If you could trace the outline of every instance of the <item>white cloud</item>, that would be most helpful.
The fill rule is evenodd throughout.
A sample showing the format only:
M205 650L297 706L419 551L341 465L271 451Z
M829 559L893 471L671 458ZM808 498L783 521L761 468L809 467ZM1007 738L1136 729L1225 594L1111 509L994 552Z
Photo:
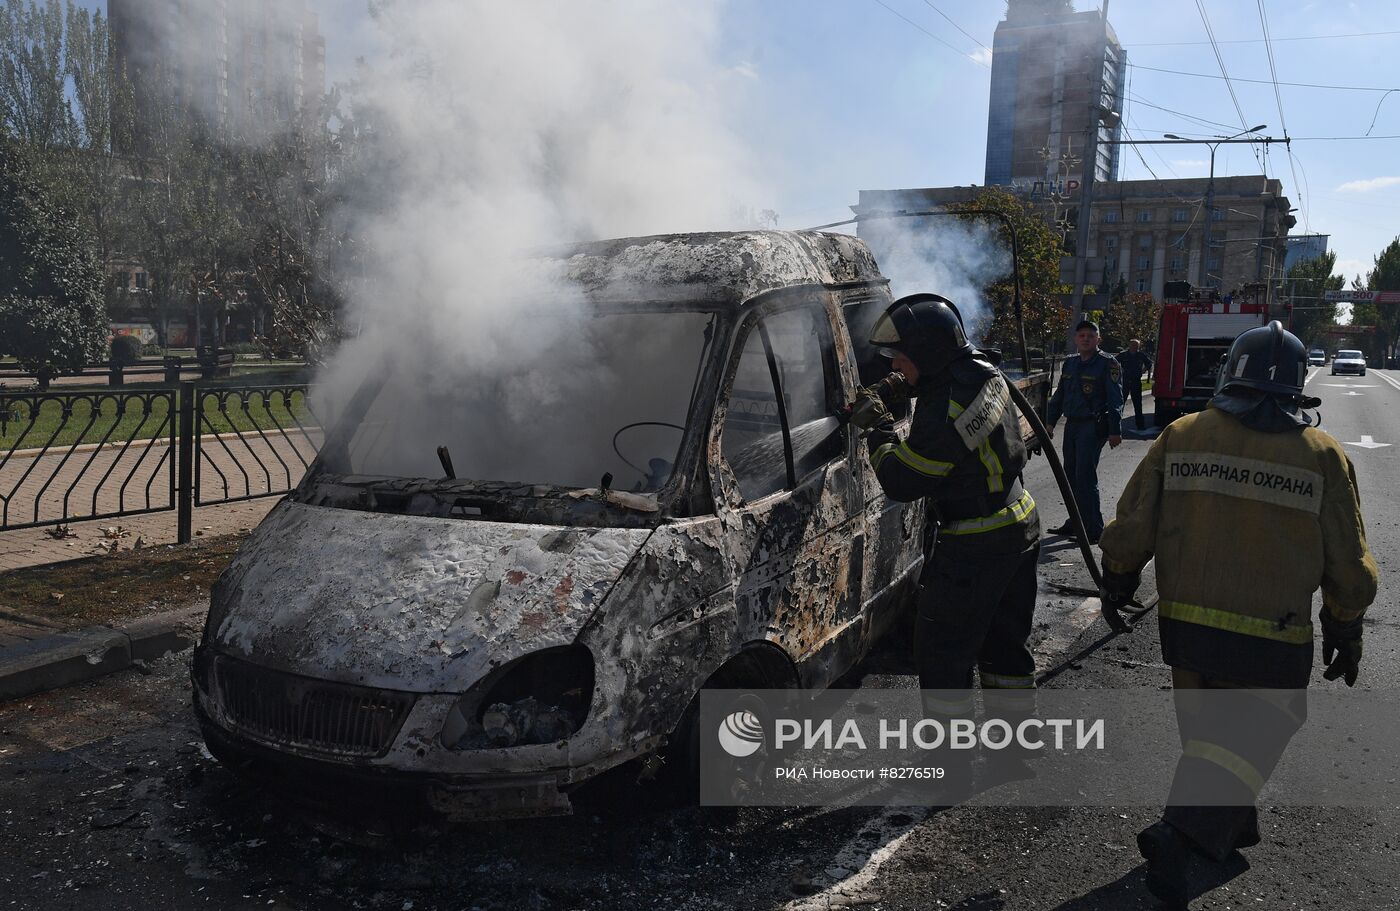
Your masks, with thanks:
M1177 159L1172 161L1172 166L1183 167L1207 167L1209 163L1207 160L1199 159Z
M1348 289L1352 280L1359 275L1364 279L1367 272L1373 268L1373 263L1365 260L1339 257L1333 269L1333 274L1345 276Z
M745 61L730 68L730 72L745 78L755 80L759 79L759 74L757 69L753 63Z
M993 55L990 49L983 47L968 55L971 60L983 65L989 65L992 63Z
M1400 176L1384 176L1369 179L1352 181L1344 183L1337 188L1339 192L1369 192L1400 185Z

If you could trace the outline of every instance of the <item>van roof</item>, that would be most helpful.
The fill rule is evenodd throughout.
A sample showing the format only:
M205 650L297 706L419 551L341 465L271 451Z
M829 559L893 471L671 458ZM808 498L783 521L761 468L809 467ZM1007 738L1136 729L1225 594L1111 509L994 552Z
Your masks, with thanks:
M749 231L674 234L614 239L581 244L548 254L563 261L567 278L579 284L591 298L601 301L655 301L705 304L734 309L765 291L809 285L887 284L865 242L852 235L809 231Z

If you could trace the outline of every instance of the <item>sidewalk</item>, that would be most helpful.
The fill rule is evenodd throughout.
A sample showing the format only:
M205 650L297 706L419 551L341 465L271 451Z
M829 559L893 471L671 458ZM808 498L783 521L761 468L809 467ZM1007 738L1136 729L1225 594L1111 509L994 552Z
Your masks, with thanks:
M18 569L84 558L110 551L114 543L119 551L131 550L138 540L144 546L176 543L176 512L172 511L106 520L71 523L67 528L72 537L56 538L52 527L25 529L0 533L0 573ZM196 536L213 536L250 531L282 497L271 496L255 500L197 508L193 513L193 529ZM120 529L120 536L109 536L107 529Z

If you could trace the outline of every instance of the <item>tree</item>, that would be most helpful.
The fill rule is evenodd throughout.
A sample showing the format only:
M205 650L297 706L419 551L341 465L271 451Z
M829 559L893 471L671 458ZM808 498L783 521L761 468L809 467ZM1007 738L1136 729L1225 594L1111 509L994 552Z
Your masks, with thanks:
M102 356L108 329L102 294L102 274L91 237L84 229L84 222L61 202L61 197L40 178L31 154L11 140L0 136L0 354L14 356L29 370L77 369Z
M1133 339L1149 343L1157 337L1160 325L1162 305L1146 292L1128 292L1126 281L1121 278L1110 297L1110 305L1101 317L1100 329L1106 346L1114 348L1126 348L1129 341Z
M949 204L947 211L960 212L975 209L986 209L1004 213L1015 228L1022 285L1022 310L1028 347L1045 350L1066 333L1071 315L1058 296L1066 290L1059 280L1060 237L1031 207L1006 190L996 187L986 187L968 204ZM993 307L992 322L984 337L985 344L1002 348L1011 360L1020 356L1020 337L1014 311L1015 290L1014 275L1008 274L986 288L986 295ZM995 224L1003 243L1008 251L1012 249L1011 233L999 218Z
M1342 290L1346 282L1344 276L1332 274L1337 256L1336 251L1329 251L1318 257L1297 262L1287 272L1284 286L1293 305L1289 330L1311 348L1317 343L1321 334L1337 320L1337 303L1324 301L1325 292Z
M33 147L45 149L71 144L74 126L73 116L65 91L64 42L64 8L55 0L48 0L42 6L35 0L15 0L0 5L0 125L6 133Z
M1353 325L1372 325L1376 327L1385 358L1394 356L1397 343L1400 339L1400 305L1390 304L1360 303L1354 306L1352 321ZM1400 237L1396 237L1373 261L1375 266L1366 276L1365 289L1372 291L1400 291Z

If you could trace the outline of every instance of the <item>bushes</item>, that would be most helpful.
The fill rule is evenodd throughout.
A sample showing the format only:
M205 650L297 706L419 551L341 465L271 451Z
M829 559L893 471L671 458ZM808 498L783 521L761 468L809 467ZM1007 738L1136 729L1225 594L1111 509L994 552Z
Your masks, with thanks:
M111 343L110 360L113 365L128 366L137 362L142 355L143 347L138 337L126 335L118 335L113 338Z

